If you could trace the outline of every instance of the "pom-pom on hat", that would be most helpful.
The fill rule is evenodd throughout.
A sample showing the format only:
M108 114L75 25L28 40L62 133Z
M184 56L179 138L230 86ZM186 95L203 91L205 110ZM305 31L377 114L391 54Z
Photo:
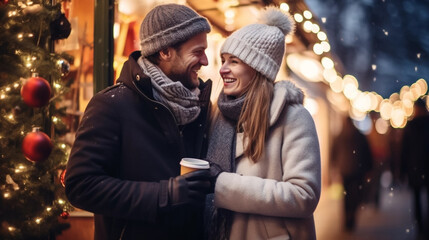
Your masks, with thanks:
M285 36L294 31L294 22L289 14L281 11L280 9L273 7L268 7L267 9L262 11L258 23L248 25L232 33L225 41L220 50L221 53L228 53L237 57L250 66L268 78L269 80L274 81L279 70L285 50Z
M203 17L187 6L176 4L163 4L165 5L160 5L154 8L147 14L140 27L140 41L142 56L145 57L149 56L161 50L180 42L185 41L202 32L210 32L211 28L206 18Z

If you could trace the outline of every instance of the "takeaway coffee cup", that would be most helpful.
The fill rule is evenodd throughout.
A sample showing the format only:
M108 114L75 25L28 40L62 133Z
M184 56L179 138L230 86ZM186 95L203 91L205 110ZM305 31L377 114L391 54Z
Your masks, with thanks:
M182 159L180 162L181 167L181 171L180 174L182 175L196 170L203 169L210 169L209 162L204 160L193 158L182 158Z

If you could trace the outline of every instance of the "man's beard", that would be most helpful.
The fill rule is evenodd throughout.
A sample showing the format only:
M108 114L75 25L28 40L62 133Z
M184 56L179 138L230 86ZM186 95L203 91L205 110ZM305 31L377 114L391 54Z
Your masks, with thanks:
M171 80L175 81L179 81L187 88L191 90L195 89L197 86L193 82L193 81L187 72L183 73L171 73L169 77Z

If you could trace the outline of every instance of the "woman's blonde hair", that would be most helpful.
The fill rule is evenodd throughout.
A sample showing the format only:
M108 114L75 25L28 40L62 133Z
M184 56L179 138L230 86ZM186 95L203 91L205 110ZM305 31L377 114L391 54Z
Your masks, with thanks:
M255 162L259 160L263 153L265 145L265 139L269 126L269 116L270 104L272 99L274 86L273 82L269 80L257 71L254 79L251 82L248 89L240 115L237 126L237 131L243 131L244 136L243 141L247 142L247 146L244 150L244 155L248 157Z

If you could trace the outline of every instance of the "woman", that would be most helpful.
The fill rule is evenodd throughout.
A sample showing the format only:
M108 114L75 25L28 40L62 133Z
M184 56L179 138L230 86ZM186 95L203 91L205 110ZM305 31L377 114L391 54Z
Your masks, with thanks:
M208 225L209 229L209 238L218 239L295 239L303 240L316 238L313 214L320 198L320 153L317 135L313 119L303 105L303 92L288 81L274 82L280 67L285 49L285 36L291 32L294 26L290 17L276 8L269 8L262 14L261 23L249 25L235 32L227 38L221 49L222 66L219 72L225 85L217 100L217 111L214 115L207 159L222 169L215 180L214 204Z

